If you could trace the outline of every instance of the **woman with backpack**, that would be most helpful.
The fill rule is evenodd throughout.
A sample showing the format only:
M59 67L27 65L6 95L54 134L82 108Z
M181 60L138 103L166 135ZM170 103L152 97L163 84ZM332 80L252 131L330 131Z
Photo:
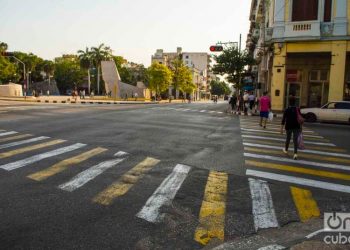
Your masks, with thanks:
M285 147L283 148L283 152L288 155L288 150L290 142L292 136L293 134L294 154L293 159L297 161L298 155L297 157L297 152L299 144L298 139L301 132L303 120L300 113L300 109L296 106L296 99L293 95L289 99L289 104L288 108L285 109L281 125L281 134L283 134L283 130L285 127L286 133L286 138Z

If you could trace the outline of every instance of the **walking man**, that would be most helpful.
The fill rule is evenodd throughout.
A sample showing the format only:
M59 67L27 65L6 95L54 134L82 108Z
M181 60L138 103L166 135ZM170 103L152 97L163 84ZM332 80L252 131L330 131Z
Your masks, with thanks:
M236 108L237 99L236 95L232 95L232 97L230 99L229 103L231 106L231 113L234 113Z
M253 92L251 92L248 98L249 102L249 106L251 114L253 113L253 109L255 106L255 94L254 96Z
M271 107L271 101L268 95L267 96L268 92L266 91L265 91L260 99L260 127L266 128L266 125L269 114Z

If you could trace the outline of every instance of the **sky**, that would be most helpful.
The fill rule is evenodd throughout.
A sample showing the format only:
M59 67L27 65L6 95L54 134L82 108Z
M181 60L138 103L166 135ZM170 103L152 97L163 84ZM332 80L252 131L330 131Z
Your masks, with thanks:
M223 42L230 41L239 42L239 34L242 34L242 48L244 48L246 37L249 27L249 20L250 0L178 0L174 1L166 0L0 0L0 41L9 44L9 51L16 51L31 52L45 59L51 60L64 54L76 53L80 49L93 46L97 46L102 43L111 47L114 55L121 55L129 61L149 66L151 62L151 57L157 49L163 49L167 52L175 52L177 47L182 47L185 52L209 52L209 46L219 41Z

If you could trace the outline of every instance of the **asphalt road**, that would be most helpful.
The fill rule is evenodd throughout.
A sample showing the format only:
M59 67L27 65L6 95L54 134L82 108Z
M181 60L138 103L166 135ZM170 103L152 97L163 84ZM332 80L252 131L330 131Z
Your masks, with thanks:
M349 178L346 167L350 167L350 131L348 125L308 124L305 130L307 148L316 152L304 152L297 164L273 147L281 147L283 137L275 133L280 120L276 119L264 132L257 126L256 117L238 117L226 113L226 104L205 103L148 105L79 105L62 104L56 105L10 103L0 102L0 162L0 243L2 249L198 249L236 240L253 235L262 230L274 230L294 222L300 222L300 229L306 221L321 217L323 212L338 211L350 211ZM277 174L295 178L284 180L270 174ZM332 191L326 183L338 184ZM308 179L301 184L294 181L302 178ZM321 186L312 186L313 181L319 181ZM336 153L328 156L321 152Z

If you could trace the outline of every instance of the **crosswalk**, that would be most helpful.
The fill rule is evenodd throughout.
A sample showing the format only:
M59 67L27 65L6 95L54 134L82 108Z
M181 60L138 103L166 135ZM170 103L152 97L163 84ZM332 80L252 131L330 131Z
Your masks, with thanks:
M202 170L203 175L191 174L199 168L181 163L168 163L167 173L147 197L143 197L142 206L138 207L138 212L132 217L162 226L166 215L163 208L170 207L180 200L189 184L199 178L205 185L196 187L202 195L196 198L201 202L191 204L192 216L197 218L192 237L199 245L206 245L214 241L223 241L232 236L228 229L238 218L233 217L232 207L238 210L243 209L245 213L250 215L252 228L254 232L264 229L281 227L281 217L277 208L281 201L274 196L274 191L281 186L271 185L269 181L290 185L288 196L295 205L291 210L296 211L300 221L305 222L314 217L320 217L322 210L319 205L325 200L318 201L313 196L313 192L322 189L346 194L350 192L350 186L346 185L350 178L350 158L348 153L310 129L305 128L305 140L307 147L299 156L299 161L294 161L282 152L283 137L276 133L278 126L278 121L271 123L265 131L257 125L254 117L240 119L247 176L234 176L224 172ZM152 175L155 168L159 171L162 160L149 155L139 156L120 150L116 152L103 147L14 131L0 130L0 171L6 171L10 174L23 170L24 177L36 183L51 185L47 180L56 176L64 177L56 187L58 191L70 194L86 189L93 189L93 183L100 182L105 186L94 192L90 199L91 203L103 207L115 205L117 200L134 192L134 187L140 185L148 185L141 180ZM248 209L231 194L246 192L250 205ZM104 172L121 170L111 176L115 179L107 183L103 179ZM192 111L199 112L204 110Z
M185 108L177 107L179 108L165 107L154 107L149 109L152 109L150 110L168 111L184 112L189 113L209 114L222 115L226 114L225 113L219 110L213 110L201 109L189 108ZM225 116L221 116L223 117L219 117L219 119L228 119L231 117Z

